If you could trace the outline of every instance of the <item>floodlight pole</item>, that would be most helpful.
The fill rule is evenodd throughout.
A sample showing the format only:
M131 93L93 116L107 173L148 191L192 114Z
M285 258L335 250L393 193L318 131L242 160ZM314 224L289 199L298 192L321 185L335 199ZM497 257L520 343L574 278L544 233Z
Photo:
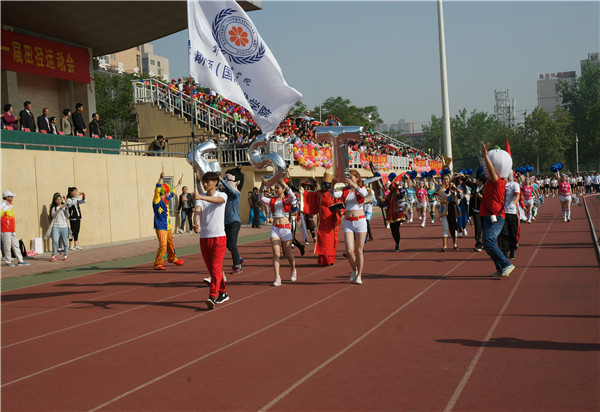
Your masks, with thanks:
M440 64L441 78L442 103L444 130L444 136L445 156L452 159L452 147L450 123L449 104L447 78L446 56L445 45L444 25L443 16L443 9L442 0L438 0L437 3L438 19L439 41ZM452 171L452 162L450 168Z
M576 152L576 172L578 175L579 171L579 163L578 146L578 138L577 134L575 134Z

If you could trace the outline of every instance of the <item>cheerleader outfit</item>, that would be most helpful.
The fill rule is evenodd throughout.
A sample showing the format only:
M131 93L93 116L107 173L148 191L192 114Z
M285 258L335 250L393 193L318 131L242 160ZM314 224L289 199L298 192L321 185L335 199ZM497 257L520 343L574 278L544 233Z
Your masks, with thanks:
M267 206L271 213L272 218L281 218L288 217L292 209L292 205L296 199L294 194L291 189L287 186L286 191L287 196L280 199L276 198L271 198L265 197L262 190L259 193L261 201ZM270 233L270 238L278 238L284 242L292 240L291 224L287 223L288 224L273 224Z
M368 192L366 188L357 186L354 190L347 188L341 191L334 191L334 198L342 200L346 211L359 210L363 210L364 198L367 196ZM367 226L366 217L364 214L360 216L344 217L344 232L367 233Z

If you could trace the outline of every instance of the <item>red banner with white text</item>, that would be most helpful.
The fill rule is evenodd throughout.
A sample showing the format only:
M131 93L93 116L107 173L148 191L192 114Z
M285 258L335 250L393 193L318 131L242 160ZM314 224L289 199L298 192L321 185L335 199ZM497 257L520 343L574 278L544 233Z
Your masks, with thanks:
M90 59L88 50L24 35L5 30L1 30L1 65L2 69L70 80L85 83L90 83L89 63Z

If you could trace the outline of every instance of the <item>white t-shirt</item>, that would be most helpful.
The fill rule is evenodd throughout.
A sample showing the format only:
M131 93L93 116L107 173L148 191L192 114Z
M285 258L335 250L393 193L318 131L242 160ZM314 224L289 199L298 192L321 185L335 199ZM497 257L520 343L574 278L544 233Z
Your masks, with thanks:
M520 193L520 185L516 182L507 182L505 192L505 213L510 214L517 214L518 210L517 204L513 203L517 194Z
M224 198L225 202L218 204L208 202L204 200L196 200L196 206L200 206L202 209L200 220L200 228L201 226L200 238L212 238L226 236L224 220L225 220L225 212L227 197L225 193L218 191L212 196Z

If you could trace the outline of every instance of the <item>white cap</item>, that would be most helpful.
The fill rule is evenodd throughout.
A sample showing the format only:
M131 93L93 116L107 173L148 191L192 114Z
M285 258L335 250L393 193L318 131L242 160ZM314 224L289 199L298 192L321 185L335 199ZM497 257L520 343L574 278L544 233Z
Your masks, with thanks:
M10 192L12 191L7 190L3 192L2 197L5 198L10 196L14 196L17 194Z

